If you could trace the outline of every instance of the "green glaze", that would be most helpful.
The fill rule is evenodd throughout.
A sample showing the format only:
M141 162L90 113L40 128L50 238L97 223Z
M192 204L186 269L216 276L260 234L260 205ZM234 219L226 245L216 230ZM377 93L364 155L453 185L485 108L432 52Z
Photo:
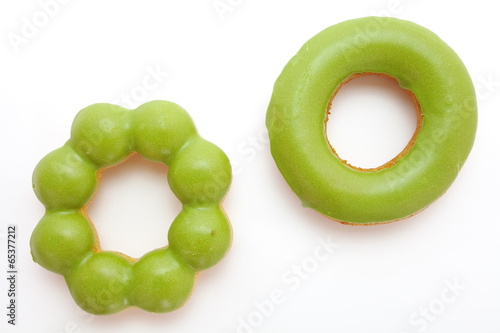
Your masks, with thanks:
M42 266L47 269L56 273L63 274L67 273L93 251L96 240L91 226L83 215L77 211L58 211L54 212L48 211L35 228L32 235L31 245L33 258Z
M455 52L434 33L414 23L393 18L369 17L342 22L326 29L308 41L290 61L276 81L266 120L273 156L281 173L303 204L335 220L351 224L368 224L389 222L411 216L428 206L445 192L453 182L472 148L477 126L477 107L474 88L466 68ZM326 133L327 108L332 95L347 78L356 73L377 73L386 74L397 79L401 87L414 93L420 105L422 116L421 128L412 147L390 167L368 170L355 169L342 162L329 145Z
M132 115L132 126L133 139L136 151L143 156L149 159L167 163L172 155L180 150L190 139L194 139L198 137L196 129L194 124L187 112L179 106L169 102L157 101L153 103L147 103L139 106ZM166 108L170 111L167 113L163 112Z
M191 268L181 259L176 256L176 251L172 248L164 248L149 252L137 261L134 268L129 298L142 309L152 312L165 312L174 310L183 305L190 295L195 283L195 271ZM164 286L170 286L168 289Z
M95 314L112 314L133 306L152 312L169 312L182 306L189 297L193 289L197 273L214 265L225 256L231 244L232 232L229 220L221 208L221 203L230 186L231 178L231 167L227 156L216 146L200 137L188 113L176 104L163 101L152 101L132 110L109 104L94 104L80 111L73 122L70 139L64 145L45 156L36 167L33 174L33 190L46 209L46 213L33 231L30 242L33 259L46 269L64 276L72 296L78 305L87 312ZM183 210L173 222L168 234L169 246L153 250L136 260L121 253L101 250L96 232L86 214L86 207L96 191L100 172L105 168L121 163L134 151L149 159L162 162L169 166L168 180L173 192L183 204Z
M201 203L212 204L220 202L228 191L228 187L230 183L231 173L229 161L223 151L213 144L201 138L197 138L192 140L190 145L177 155L175 159L170 165L170 169L168 175L168 181L171 188L174 193L182 202L192 204L199 204ZM197 156L194 162L192 156Z
M212 206L208 206L203 209L194 209L188 206L184 208L171 225L168 235L169 245L183 260L196 270L206 269L216 264L225 254L227 248L230 244L230 239L224 235L231 233L231 226L225 214L218 209Z
M130 132L130 114L129 110L116 105L100 103L92 105L84 109L78 113L73 122L71 133L72 142L77 151L88 158L99 167L105 167L119 163L128 157L132 151L133 147Z
M131 287L131 278L133 274L133 265L122 255L118 253L109 251L101 251L103 252L93 253L77 264L70 272L65 275L66 282L73 297L77 304L84 310L90 313L97 314L112 314L123 310L131 305L128 299L129 291Z
M90 199L95 191L97 184L96 174L97 168L90 162L76 152L69 144L65 144L64 146L49 153L39 162L35 169L34 174L33 188L38 198L47 209L65 210L63 209L77 209L85 205Z

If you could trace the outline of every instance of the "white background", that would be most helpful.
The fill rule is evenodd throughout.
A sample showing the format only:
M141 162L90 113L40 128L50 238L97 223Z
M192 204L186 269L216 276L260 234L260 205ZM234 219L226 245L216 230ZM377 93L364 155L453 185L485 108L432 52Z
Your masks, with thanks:
M46 23L40 1L0 1L0 125L1 159L0 278L0 332L45 332L262 332L500 332L500 225L498 215L499 186L498 165L500 82L498 31L500 22L492 1L369 0L357 1L303 1L221 0L232 9L222 13L215 9L213 0L183 1L70 1L58 5ZM427 210L405 221L375 227L355 227L338 224L302 207L277 170L269 151L264 120L274 81L286 63L305 41L326 27L345 20L379 13L410 20L433 30L458 53L466 65L475 84L479 102L479 125L476 143L467 163L447 193ZM74 303L61 276L48 272L30 260L29 235L45 211L31 190L31 174L38 160L67 141L72 120L81 108L97 102L113 102L132 108L148 100L163 99L178 103L190 112L202 136L220 146L230 158L234 168L233 184L224 204L234 228L233 246L227 257L212 269L201 273L191 298L182 309L158 316L134 308L112 316L94 316L83 313ZM167 168L137 157L105 173L98 194L89 211L101 238L103 248L138 256L165 244L169 224L181 208L164 179ZM399 90L376 78L351 83L337 96L335 112L328 128L333 145L351 162L362 166L375 166L397 154L412 132L413 110ZM18 224L18 326L7 325L6 241L7 224ZM317 247L329 240L336 243L336 249L316 260ZM155 86L141 87L151 71L159 71ZM28 21L41 26L26 36ZM280 303L270 306L271 295L281 294ZM14 35L25 39L17 46L11 42Z

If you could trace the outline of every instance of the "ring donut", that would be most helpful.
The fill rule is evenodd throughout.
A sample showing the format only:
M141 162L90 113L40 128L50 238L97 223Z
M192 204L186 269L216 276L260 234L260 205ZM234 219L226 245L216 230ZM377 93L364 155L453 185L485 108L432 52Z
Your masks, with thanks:
M422 210L442 195L451 185L468 156L473 145L477 124L477 105L474 88L466 68L455 52L434 33L414 23L389 17L367 17L343 22L326 29L310 39L288 63L276 81L267 114L266 124L268 129L272 154L277 166L287 182L305 206L313 209L332 219L343 223L361 225L391 222L408 217ZM417 130L405 149L391 161L377 168L369 169L357 168L340 159L329 144L326 133L329 106L337 91L347 82L357 77L374 74L393 78L414 97L418 121Z
M221 207L221 202L229 188L231 180L231 168L227 156L215 145L199 137L194 124L186 111L176 104L163 101L152 101L132 110L109 104L94 104L80 111L73 122L70 139L62 147L51 152L38 163L33 174L33 188L38 198L46 208L46 213L33 231L30 242L33 259L46 269L64 276L74 300L85 311L95 314L109 314L118 312L130 306L135 306L150 312L165 312L174 310L184 304L190 295L198 272L214 265L225 256L230 246L232 233L230 223ZM95 193L102 170L123 161L134 152L154 161L162 162L169 166L168 181L171 189L183 205L183 209L173 222L168 233L168 246L153 250L138 259L132 258L121 253L101 250L96 231L86 213L86 209Z

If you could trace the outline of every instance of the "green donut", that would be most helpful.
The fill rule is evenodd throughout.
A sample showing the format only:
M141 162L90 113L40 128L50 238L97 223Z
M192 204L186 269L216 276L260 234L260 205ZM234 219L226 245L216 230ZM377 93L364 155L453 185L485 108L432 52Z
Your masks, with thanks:
M336 221L348 224L365 225L391 222L408 217L424 209L443 194L453 182L472 149L477 126L477 104L473 84L465 66L455 52L434 33L414 23L389 17L366 17L343 22L326 29L310 39L288 63L276 81L266 118L273 158L284 178L305 206L311 208ZM377 74L393 78L414 97L418 118L417 130L408 145L396 158L377 168L364 169L351 166L339 158L329 143L326 133L327 110L338 89L351 79L367 74Z
M64 146L46 155L37 165L33 174L33 190L46 209L46 213L34 229L30 242L33 260L46 269L64 276L75 302L85 311L95 314L112 314L133 306L152 312L169 312L183 305L191 294L198 272L213 266L225 256L231 244L232 232L230 222L220 205L231 183L231 167L227 156L215 145L199 137L192 119L186 111L176 104L164 101L152 101L132 110L109 104L94 104L80 111L73 122L71 137ZM172 191L183 204L183 209L172 224L168 234L169 246L152 250L137 260L115 251L104 251L100 248L97 233L86 213L87 207L96 190L102 169L121 163L134 152L152 160L162 162L169 166L168 179Z

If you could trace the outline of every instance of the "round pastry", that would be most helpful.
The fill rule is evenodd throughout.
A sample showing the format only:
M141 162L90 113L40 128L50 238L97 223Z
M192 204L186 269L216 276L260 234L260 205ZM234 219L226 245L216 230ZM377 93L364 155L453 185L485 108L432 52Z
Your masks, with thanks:
M46 269L63 275L76 302L85 311L95 314L113 314L133 305L151 312L166 312L179 308L190 296L198 272L214 265L225 256L230 246L232 233L229 221L221 207L221 203L230 186L231 178L231 168L227 156L216 146L200 137L188 113L178 105L163 101L152 101L132 110L109 104L95 104L80 111L73 122L70 139L64 145L45 156L36 166L33 176L33 188L38 198L46 208L46 213L33 231L30 242L33 259ZM135 151L146 158L169 165L168 181L172 190L183 205L183 209L173 222L168 233L168 246L153 250L138 259L132 258L118 252L104 251L100 248L96 231L86 214L86 209L96 190L102 169L121 163Z
M434 33L414 23L389 17L367 17L347 21L331 26L309 40L289 62L276 81L266 120L273 157L281 173L303 204L339 222L360 225L384 223L406 218L422 210L442 195L451 185L465 161L473 145L477 124L477 106L474 88L466 68L455 52ZM360 76L373 74L393 78L414 98L418 121L418 125L413 137L404 150L393 159L380 167L369 169L354 167L341 159L330 145L326 133L329 106L337 91L347 82Z

